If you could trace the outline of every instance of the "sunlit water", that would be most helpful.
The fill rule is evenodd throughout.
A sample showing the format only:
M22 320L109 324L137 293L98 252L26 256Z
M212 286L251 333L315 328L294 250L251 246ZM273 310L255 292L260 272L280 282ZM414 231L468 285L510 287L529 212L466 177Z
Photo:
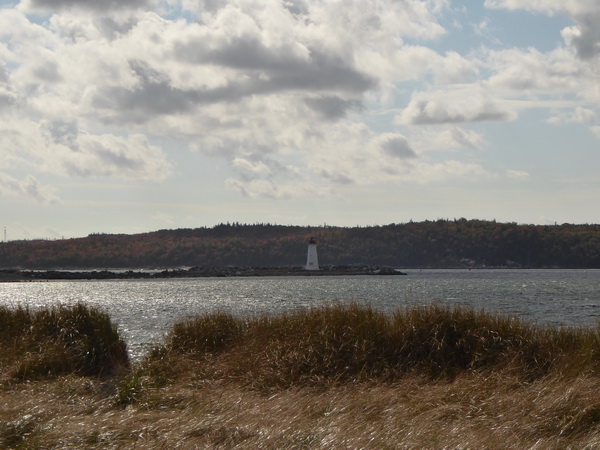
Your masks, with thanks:
M151 280L66 281L0 283L0 305L26 305L34 308L58 304L69 305L79 302L99 307L108 312L127 340L132 356L137 359L151 345L159 342L175 321L204 312L222 310L241 315L273 313L334 303L358 302L386 312L391 312L408 305L435 303L453 305L465 305L518 317L540 324L557 326L594 325L600 318L600 270L407 270L408 276L374 276L219 278L206 278Z

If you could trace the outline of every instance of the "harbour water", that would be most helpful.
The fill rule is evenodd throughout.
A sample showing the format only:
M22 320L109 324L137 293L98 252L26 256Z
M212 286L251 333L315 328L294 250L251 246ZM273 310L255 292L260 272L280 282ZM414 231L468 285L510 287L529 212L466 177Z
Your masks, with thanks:
M71 305L79 302L98 307L108 312L127 340L132 355L136 360L151 346L159 342L175 321L198 314L218 310L228 311L240 315L269 314L336 303L340 304L353 302L368 305L388 313L410 305L440 304L469 306L489 312L519 317L531 322L552 326L588 326L597 324L600 319L600 270L407 270L407 276L315 276L236 278L201 278L141 280L67 281L0 283L0 304L12 306L21 305L33 308L55 305Z

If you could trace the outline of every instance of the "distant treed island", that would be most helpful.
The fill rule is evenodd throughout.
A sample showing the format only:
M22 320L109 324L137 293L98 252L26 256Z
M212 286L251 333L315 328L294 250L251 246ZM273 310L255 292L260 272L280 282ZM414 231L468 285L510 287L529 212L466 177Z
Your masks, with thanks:
M600 268L600 225L526 225L488 221L459 219L403 223L380 226L350 227L319 226L315 227L228 223L208 228L166 230L133 235L100 233L74 239L9 241L0 244L0 268L42 269L150 268L229 266L275 267L286 266L300 267L305 263L307 239L314 237L318 243L319 261L321 265L375 265L405 268L459 268L463 267L518 268Z

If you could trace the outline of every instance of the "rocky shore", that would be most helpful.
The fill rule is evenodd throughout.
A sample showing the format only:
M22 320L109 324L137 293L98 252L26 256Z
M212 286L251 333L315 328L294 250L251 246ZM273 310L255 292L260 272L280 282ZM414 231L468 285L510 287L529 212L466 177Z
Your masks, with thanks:
M407 274L393 267L365 265L348 265L346 266L325 266L318 270L306 270L301 267L242 267L230 266L222 267L212 266L155 270L26 270L8 269L0 270L0 281L67 280L126 279L153 279L176 278L211 277L249 277L272 276L330 276L353 275L378 275L382 276L405 275Z

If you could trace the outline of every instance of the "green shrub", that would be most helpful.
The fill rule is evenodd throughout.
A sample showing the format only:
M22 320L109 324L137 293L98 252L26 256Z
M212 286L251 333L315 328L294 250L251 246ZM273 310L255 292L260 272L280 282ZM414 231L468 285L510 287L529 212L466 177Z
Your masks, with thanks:
M127 405L135 403L140 395L142 391L142 379L139 373L131 373L120 382L117 388L117 392L116 405Z

